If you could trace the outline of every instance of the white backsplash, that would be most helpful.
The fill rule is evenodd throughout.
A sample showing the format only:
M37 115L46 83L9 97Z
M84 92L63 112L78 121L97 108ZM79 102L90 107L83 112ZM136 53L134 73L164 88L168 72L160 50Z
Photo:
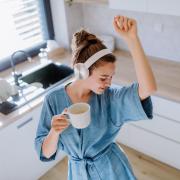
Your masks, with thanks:
M171 60L178 61L180 62L180 17L175 16L163 15L159 15L144 13L128 11L124 11L111 9L105 5L83 5L84 22L84 26L89 28L92 32L97 33L109 34L116 37L116 47L118 48L127 50L126 44L117 35L114 31L112 27L112 21L114 16L119 14L128 16L136 19L138 23L138 30L141 41L145 50L146 54L153 56L160 57Z
M90 4L83 4L85 5L79 4L75 4L71 6L66 5L65 9L66 17L66 21L67 21L66 25L60 26L59 23L58 33L64 32L59 28L67 28L69 38L68 42L70 47L71 38L73 33L82 27L89 29L93 33L98 34L113 35L115 38L115 42L116 48L128 50L126 44L122 40L114 31L112 25L112 21L114 16L119 14L128 16L136 19L138 23L138 30L141 41L145 50L146 54L151 56L160 57L166 59L180 62L180 17L176 16L162 15L158 15L139 12L126 11L110 9L108 5ZM58 7L61 12L62 7ZM50 0L53 2L56 0ZM61 41L61 39L58 40Z

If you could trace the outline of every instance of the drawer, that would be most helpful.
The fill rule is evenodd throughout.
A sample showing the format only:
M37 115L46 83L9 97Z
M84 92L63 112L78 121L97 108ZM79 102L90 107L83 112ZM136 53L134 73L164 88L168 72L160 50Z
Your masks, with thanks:
M161 98L156 96L152 96L153 107L154 109L154 114L163 116L170 119L175 120L179 122L180 122L180 103L175 102Z
M133 125L134 124L127 124L122 127L122 128L116 140L121 143L126 145L134 149L158 160L169 165L178 169L180 169L180 144L176 143L156 134L151 133Z
M170 120L163 117L157 116L159 115L154 115L153 119L151 120L144 120L133 122L131 122L129 123L142 128L153 133L173 141L180 143L180 124L179 122Z

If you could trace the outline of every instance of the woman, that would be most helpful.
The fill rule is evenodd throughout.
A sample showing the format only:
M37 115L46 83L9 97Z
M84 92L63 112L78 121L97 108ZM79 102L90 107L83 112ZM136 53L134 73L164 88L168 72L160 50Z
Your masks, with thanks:
M89 68L90 75L83 79L78 79L64 86L59 87L48 94L44 101L43 107L35 141L36 149L38 153L39 157L42 161L49 161L55 159L58 150L62 150L66 152L69 158L68 165L68 180L131 180L136 179L126 156L122 150L113 142L123 124L129 121L133 121L145 119L152 119L152 105L150 95L156 91L156 83L151 69L140 43L137 33L137 26L135 20L121 16L116 16L113 21L113 25L116 32L124 39L128 46L132 56L135 67L138 82L126 87L121 88L118 86L111 86L111 81L115 71L115 57L111 53L107 54L96 60ZM74 34L72 43L73 57L72 59L74 67L77 63L84 63L91 57L106 48L96 36L83 30ZM91 108L91 123L86 129L77 129L73 127L67 122L65 114L66 108L76 102L86 102L90 104Z

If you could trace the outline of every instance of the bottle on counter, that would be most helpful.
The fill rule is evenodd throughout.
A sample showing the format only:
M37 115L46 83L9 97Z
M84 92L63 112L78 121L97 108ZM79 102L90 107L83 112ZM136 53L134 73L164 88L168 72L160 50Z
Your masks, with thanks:
M40 51L40 53L38 55L40 59L40 62L43 63L47 63L48 61L48 54L46 49L45 48L41 48Z

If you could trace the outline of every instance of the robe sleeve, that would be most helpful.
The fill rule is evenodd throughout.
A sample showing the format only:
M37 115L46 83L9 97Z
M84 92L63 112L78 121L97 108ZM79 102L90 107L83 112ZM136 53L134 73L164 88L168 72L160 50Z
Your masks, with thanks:
M49 95L47 95L44 100L42 108L39 122L36 133L35 142L35 148L39 158L42 161L50 161L55 160L57 153L58 150L63 150L63 143L61 141L61 137L59 137L58 146L57 151L49 158L45 158L47 157L43 156L42 149L42 145L45 138L48 134L50 130L51 126L51 122L52 116L56 115L53 112L53 106L51 102L51 99Z
M117 126L123 125L122 124L122 123L130 121L143 120L148 119L152 119L153 117L153 107L152 103L151 98L150 96L145 99L141 101L141 100L138 93L138 83L134 83L129 86L125 86L121 88L121 87L117 85L111 86L113 87L109 88L109 93L110 115L112 122Z

